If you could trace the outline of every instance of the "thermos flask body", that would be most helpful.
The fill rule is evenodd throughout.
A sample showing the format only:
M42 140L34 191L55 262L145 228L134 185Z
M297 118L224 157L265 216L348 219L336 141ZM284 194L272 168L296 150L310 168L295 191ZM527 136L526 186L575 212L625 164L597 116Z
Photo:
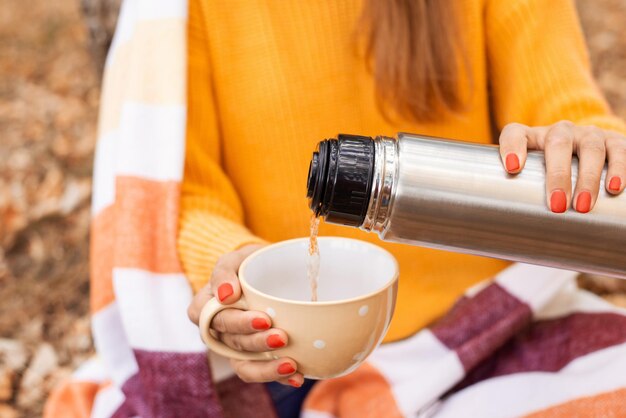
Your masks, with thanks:
M603 174L599 197L592 211L583 215L571 209L557 215L548 209L545 188L545 165L543 152L530 152L524 168L518 175L509 175L503 168L497 147L400 133L396 139L383 137L367 138L371 143L368 174L362 167L367 165L362 161L353 168L350 160L359 153L353 150L342 157L342 140L347 148L351 141L367 141L361 137L340 137L336 145L335 177L326 178L323 199L319 202L311 201L311 208L331 222L356 226L366 231L375 232L384 240L585 272L608 275L626 279L626 194L612 196L604 189L606 169ZM341 213L361 205L362 213L345 219ZM351 186L356 191L353 196L343 197L349 204L335 205ZM572 191L576 187L577 161L574 157L572 168ZM334 178L342 179L342 164L347 173L344 183L334 188ZM309 178L309 195L316 180ZM367 187L358 190L364 179L369 180ZM363 203L359 198L364 194L368 197Z

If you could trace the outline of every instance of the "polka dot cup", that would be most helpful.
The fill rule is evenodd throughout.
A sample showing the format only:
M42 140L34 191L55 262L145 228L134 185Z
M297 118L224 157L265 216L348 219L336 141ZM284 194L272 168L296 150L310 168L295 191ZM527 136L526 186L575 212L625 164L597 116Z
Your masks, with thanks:
M306 263L308 255L308 238L289 240L265 247L248 257L238 270L243 292L242 298L235 305L223 306L215 298L208 302L201 313L200 326L204 342L215 352L224 356L244 360L260 360L283 356L289 356L298 362L298 369L308 378L322 379L340 376L349 373L361 364L383 339L393 315L397 291L398 263L390 253L375 245L354 239L334 237L319 237L321 263L317 302L311 302L310 286L306 272ZM273 321L273 326L285 330L289 336L289 344L281 349L264 353L239 352L228 347L214 337L209 330L209 324L217 312L230 307L267 312Z

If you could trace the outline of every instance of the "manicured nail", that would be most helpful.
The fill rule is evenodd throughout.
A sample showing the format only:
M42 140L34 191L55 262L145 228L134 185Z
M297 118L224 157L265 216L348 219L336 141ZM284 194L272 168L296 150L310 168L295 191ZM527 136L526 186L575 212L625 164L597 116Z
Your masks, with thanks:
M297 388L301 387L301 384L297 381L294 379L288 379L288 383L292 386Z
M566 211L567 207L567 198L565 192L562 190L556 190L552 192L550 200L550 207L553 213L562 213Z
M514 153L508 153L505 159L505 163L507 171L511 172L515 172L516 171L520 168L520 164L518 156Z
M590 192L586 191L582 191L578 196L576 203L576 210L581 213L587 213L590 211L591 205L591 196Z
M271 334L273 335L268 336L266 342L267 340L267 345L271 348L278 348L282 347L286 344L285 343L280 336L281 335L275 334Z
M223 301L234 293L234 291L232 285L228 283L224 283L218 287L218 297L220 301Z
M621 187L621 181L620 177L615 176L611 178L611 179L608 187L610 191L619 191Z
M278 373L284 375L288 375L292 374L296 371L294 367L289 363L283 363L279 365L278 369Z
M270 328L270 325L266 319L262 318L254 318L252 321L252 327L257 330L266 330Z

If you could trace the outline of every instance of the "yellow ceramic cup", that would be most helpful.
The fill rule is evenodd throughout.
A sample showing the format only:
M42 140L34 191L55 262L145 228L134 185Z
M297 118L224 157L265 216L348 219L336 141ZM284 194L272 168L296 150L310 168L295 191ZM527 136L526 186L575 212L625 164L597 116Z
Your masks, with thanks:
M298 370L309 378L322 379L340 376L352 372L379 344L385 335L393 314L397 291L398 263L390 253L375 245L358 240L335 237L319 237L321 263L317 302L311 302L310 284L307 277L308 237L280 242L263 248L249 256L240 266L239 277L243 294L240 300L232 305L221 305L214 297L204 306L200 318L200 327L202 338L209 348L218 354L235 359L248 360L266 360L285 356L293 358L298 364ZM228 308L263 311L272 318L273 327L284 329L289 337L288 346L269 352L258 353L242 352L231 349L216 338L209 329L211 321L218 312Z

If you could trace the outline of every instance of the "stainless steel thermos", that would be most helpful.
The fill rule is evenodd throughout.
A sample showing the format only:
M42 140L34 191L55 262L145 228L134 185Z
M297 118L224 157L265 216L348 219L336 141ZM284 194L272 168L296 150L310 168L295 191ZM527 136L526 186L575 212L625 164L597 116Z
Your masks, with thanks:
M343 135L320 142L313 156L308 175L307 194L311 210L327 222L346 225L377 233L384 240L605 275L626 279L626 193L616 196L609 195L604 188L606 169L603 174L600 195L593 210L585 215L571 209L561 214L552 213L547 207L545 188L545 166L543 152L530 152L522 174L508 175L503 168L497 147L435 138L411 134L399 134L396 138ZM576 182L577 162L574 158L572 170L572 185Z

